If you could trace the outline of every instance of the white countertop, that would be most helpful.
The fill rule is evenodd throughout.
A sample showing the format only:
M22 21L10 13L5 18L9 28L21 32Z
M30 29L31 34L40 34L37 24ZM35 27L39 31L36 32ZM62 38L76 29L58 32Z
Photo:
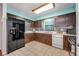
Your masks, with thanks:
M32 31L25 31L25 35L27 33L35 33Z
M58 33L54 31L25 31L25 35L27 33L42 33L55 35L60 35L63 36L61 35L72 36L77 36L74 34L70 34L62 33Z

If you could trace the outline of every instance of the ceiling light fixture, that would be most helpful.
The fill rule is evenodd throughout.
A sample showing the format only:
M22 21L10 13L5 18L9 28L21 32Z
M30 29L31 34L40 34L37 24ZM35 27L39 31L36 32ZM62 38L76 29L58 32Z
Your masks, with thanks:
M42 13L42 12L46 11L55 7L55 4L53 3L46 3L42 5L37 8L33 9L32 12L34 12L36 14Z

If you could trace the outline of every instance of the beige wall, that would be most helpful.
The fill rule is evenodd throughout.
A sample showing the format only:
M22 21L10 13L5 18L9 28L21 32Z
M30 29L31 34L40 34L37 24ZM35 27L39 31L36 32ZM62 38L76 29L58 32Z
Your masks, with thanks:
M0 22L0 51L1 49L1 20Z
M2 21L1 23L2 13L2 4L0 2L0 50L1 48L1 39L2 35L1 37L1 31L2 33L1 29Z
M76 34L77 32L77 41L76 41L78 45L79 43L79 4L76 4L76 24L77 28L75 29L77 29ZM77 54L79 57L79 47L77 45Z
M0 22L0 51L1 49L1 20Z
M2 42L1 46L2 52L3 55L7 53L7 29L6 25L7 15L7 11L6 7L7 7L5 3L3 5L3 9L2 13L3 11L2 20L2 41L0 42Z

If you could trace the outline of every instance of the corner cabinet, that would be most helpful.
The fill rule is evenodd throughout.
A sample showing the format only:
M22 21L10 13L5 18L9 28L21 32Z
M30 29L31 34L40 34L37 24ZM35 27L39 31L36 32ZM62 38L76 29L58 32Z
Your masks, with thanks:
M25 44L30 42L34 40L34 33L26 33L25 36Z

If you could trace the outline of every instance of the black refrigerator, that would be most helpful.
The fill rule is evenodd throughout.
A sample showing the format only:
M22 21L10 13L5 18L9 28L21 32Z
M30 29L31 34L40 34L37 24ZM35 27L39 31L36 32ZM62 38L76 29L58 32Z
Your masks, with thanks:
M25 25L25 21L23 20L15 19L17 18L8 17L7 20L7 53L9 53L18 49L22 47L24 47L25 44L24 39Z

